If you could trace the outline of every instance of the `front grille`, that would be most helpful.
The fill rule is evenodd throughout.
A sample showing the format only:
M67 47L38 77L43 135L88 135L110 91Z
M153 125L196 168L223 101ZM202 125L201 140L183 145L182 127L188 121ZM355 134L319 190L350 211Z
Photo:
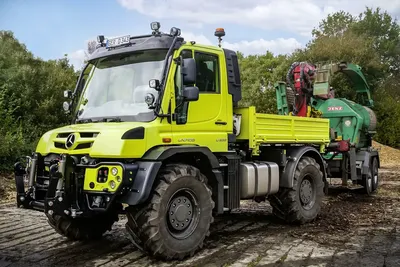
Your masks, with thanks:
M91 143L86 143L80 144L73 150L86 149L91 148L91 147L93 143L94 142L89 142ZM57 148L62 149L66 149L65 144L66 143L54 142L54 146Z
M99 132L77 132L79 133L74 133L78 135L80 139L75 141L79 143L79 140L84 140L84 143L81 143L76 146L73 150L78 150L87 149L91 148L92 145ZM67 150L65 146L65 142L66 142L68 136L75 132L64 132L62 133L58 133L56 137L56 140L54 140L54 147L60 149ZM93 140L89 140L92 139L93 139Z
M80 132L79 134L81 138L93 138L98 137L96 136L100 133L98 132ZM66 132L64 133L59 133L56 138L66 138L71 134L74 132Z

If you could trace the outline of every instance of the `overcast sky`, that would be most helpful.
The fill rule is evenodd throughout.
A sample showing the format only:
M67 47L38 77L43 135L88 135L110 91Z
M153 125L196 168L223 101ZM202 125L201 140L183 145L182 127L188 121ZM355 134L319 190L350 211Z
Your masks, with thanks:
M0 0L0 29L13 31L18 39L27 45L28 49L38 56L44 59L55 59L67 54L74 65L78 67L82 64L86 42L100 34L107 36L115 36L129 34L133 35L150 33L150 22L155 21L161 22L161 30L167 32L173 26L181 28L183 37L188 40L195 40L199 43L212 44L218 44L214 33L216 27L225 27L226 35L222 46L241 51L246 54L259 54L269 50L275 53L289 53L294 49L305 45L311 36L311 31L327 14L340 10L344 10L354 14L362 12L366 6L375 7L379 6L396 17L400 17L400 0L290 0L203 0L199 1L191 0L25 0Z

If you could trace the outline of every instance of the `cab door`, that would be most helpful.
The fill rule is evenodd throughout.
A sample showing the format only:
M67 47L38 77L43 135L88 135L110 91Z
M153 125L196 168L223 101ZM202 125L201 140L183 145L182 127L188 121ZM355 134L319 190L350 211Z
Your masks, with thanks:
M172 123L172 130L174 143L179 144L194 144L208 147L213 151L227 151L228 140L227 136L228 130L228 120L226 102L224 97L227 89L222 86L222 74L225 69L221 63L223 54L218 50L211 51L196 48L194 49L183 49L180 54L183 58L193 57L196 62L196 69L197 73L195 86L199 87L199 100L191 102L182 102L182 88L181 84L180 65L177 66L174 76L175 100L174 102L175 106L175 119Z

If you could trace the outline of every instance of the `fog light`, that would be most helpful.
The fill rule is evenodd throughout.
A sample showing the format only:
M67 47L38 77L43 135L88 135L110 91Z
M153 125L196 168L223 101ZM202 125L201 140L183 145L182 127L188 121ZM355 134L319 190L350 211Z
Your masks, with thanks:
M116 189L115 188L116 185L114 181L110 181L110 183L109 184L112 189Z
M115 167L113 167L111 171L113 176L116 176L118 173L118 169Z

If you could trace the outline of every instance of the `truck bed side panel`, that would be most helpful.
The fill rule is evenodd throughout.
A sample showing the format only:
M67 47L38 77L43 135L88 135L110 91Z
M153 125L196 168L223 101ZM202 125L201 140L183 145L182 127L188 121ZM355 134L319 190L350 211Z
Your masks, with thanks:
M248 107L246 108L237 108L234 112L241 115L241 130L240 134L237 138L237 140L249 140L249 144L252 149L263 143L268 144L310 144L321 145L329 143L329 119L299 117L282 115L256 113L255 107Z

